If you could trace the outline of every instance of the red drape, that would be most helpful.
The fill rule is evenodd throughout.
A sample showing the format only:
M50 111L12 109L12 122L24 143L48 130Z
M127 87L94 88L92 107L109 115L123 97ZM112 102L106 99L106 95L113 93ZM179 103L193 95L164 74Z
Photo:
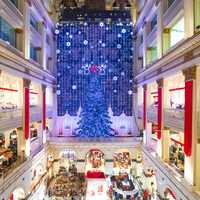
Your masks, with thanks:
M191 156L192 150L192 115L193 105L192 107L193 101L193 81L191 80L185 82L185 109L184 126L184 151L186 155L187 156Z
M30 93L29 88L24 88L24 104L25 102L24 111L25 115L24 116L24 131L25 139L28 139L29 137L29 130L30 114Z
M43 131L46 127L46 90L44 90L43 93Z
M146 129L146 98L147 94L146 89L143 89L143 128Z
M163 107L162 102L162 97L163 99L162 95L162 91L163 89L164 88L160 87L158 89L158 111L157 115L158 119L157 117L158 122L158 126L157 137L159 139L161 139L161 135L162 123L162 105Z

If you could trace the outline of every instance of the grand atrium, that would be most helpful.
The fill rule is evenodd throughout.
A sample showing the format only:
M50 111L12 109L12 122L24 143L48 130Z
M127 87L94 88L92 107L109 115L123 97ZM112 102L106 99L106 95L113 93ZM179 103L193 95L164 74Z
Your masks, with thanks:
M200 140L200 0L0 0L0 200L200 200Z

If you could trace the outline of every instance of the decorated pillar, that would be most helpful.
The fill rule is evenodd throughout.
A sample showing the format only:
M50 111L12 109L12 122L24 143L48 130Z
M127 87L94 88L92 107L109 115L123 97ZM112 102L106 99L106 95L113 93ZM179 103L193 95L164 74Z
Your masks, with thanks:
M157 81L158 87L158 110L157 115L158 131L157 137L160 141L161 137L161 134L163 126L163 79L161 79Z
M196 153L195 172L196 170L195 175L195 184L199 189L200 187L200 166L198 161L200 160L200 130L199 132L200 128L200 86L199 88L200 82L200 67L199 65L196 69L196 87L197 85L196 90L197 90L196 93L196 112L197 118L196 116L197 120L196 119L197 127L196 125L197 132L196 130L197 138Z
M42 125L44 131L46 127L46 85L42 85Z
M147 85L144 85L143 88L143 129L145 130L146 129L146 125L147 121L146 122L147 118Z
M185 100L184 121L184 145L185 161L184 174L185 178L190 184L194 185L195 183L195 165L196 157L197 137L197 122L196 101L197 97L196 72L196 66L195 66L182 71L185 76Z
M24 35L23 46L24 57L27 59L31 58L30 57L30 32L31 34L30 27L30 8L32 5L31 6L31 1L29 0L25 0L24 5L23 13L24 21L24 26L23 31Z
M23 127L25 142L26 143L25 148L25 155L28 156L30 155L30 85L31 81L26 79L24 79L23 82L24 101L23 120L24 118L23 123Z
M159 79L161 80L157 80L158 90L158 99L157 116L157 128L158 126L157 133L157 140L158 138L157 147L157 153L161 158L163 154L163 140L162 136L163 124L163 79Z
M149 132L147 130L147 108L146 110L147 106L147 100L146 102L147 96L147 85L144 85L143 88L143 142L146 146L148 142L148 136Z

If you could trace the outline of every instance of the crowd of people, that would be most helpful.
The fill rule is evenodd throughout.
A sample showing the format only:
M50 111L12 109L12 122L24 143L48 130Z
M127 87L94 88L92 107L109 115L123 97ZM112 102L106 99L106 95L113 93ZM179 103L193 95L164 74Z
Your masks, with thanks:
M55 200L60 198L68 200L82 200L85 195L86 191L86 184L85 180L84 175L83 173L78 173L77 170L76 166L73 164L74 165L70 166L68 170L64 167L60 167L58 175L56 176L51 185L49 188L48 193L49 197L52 197L53 200L55 199Z
M149 168L143 170L142 163L142 159L141 155L137 155L137 159L131 161L131 157L130 153L125 151L121 152L116 152L113 159L113 171L112 175L106 176L105 171L103 153L97 149L92 149L86 156L86 160L85 173L78 173L75 163L71 165L67 168L60 166L58 173L54 179L49 190L49 196L54 198L51 200L84 200L89 196L92 198L91 196L95 196L101 195L105 192L106 196L111 200L145 200L149 199L153 200L156 194L156 186L154 183L155 181L154 170ZM98 180L93 182L96 186L91 185L92 188L86 188L90 185L88 181L94 179ZM104 189L103 180L105 180L106 186ZM100 172L105 176L100 176Z

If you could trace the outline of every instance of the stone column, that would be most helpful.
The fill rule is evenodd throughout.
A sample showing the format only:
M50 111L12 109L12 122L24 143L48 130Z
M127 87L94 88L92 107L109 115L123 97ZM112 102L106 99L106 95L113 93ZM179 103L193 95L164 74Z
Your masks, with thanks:
M157 53L158 59L162 57L163 51L163 1L161 1L163 0L159 1L157 7L158 7L157 10Z
M24 7L23 12L24 22L23 33L24 37L23 42L23 48L24 56L26 59L30 59L30 13L31 1L29 0L24 0Z
M195 32L194 17L195 17L194 14L194 0L189 1L187 0L182 1L184 2L184 21L185 37L187 38L193 36L194 32Z
M147 24L148 23L144 22L143 29L143 52L142 50L143 58L143 69L145 69L147 64Z
M42 47L41 51L42 49L41 56L41 62L42 60L41 64L44 70L47 70L47 50L46 39L47 35L46 31L47 32L46 28L47 24L46 26L46 21L44 21L41 23L42 31Z
M31 81L27 79L23 79L23 89L24 101L23 106L24 104L23 113L23 127L25 142L25 154L26 156L30 156L30 85Z
M146 127L146 145L150 147L151 147L152 139L152 123L151 122L147 122Z
M163 53L165 53L170 47L170 29L169 28L165 28L163 31Z
M59 131L57 127L58 126L57 122L58 124L57 120L58 122L57 118L58 120L57 116L58 118L57 109L58 109L57 104L57 100L56 87L53 87L53 108L57 108L55 109L53 109L53 118L52 116L54 126L53 127L53 131L52 131L50 136L53 136L53 132L55 137L55 134L57 134L57 136Z
M166 162L170 161L169 160L169 153L170 139L170 129L166 128L164 128L162 136L163 146L163 160Z

